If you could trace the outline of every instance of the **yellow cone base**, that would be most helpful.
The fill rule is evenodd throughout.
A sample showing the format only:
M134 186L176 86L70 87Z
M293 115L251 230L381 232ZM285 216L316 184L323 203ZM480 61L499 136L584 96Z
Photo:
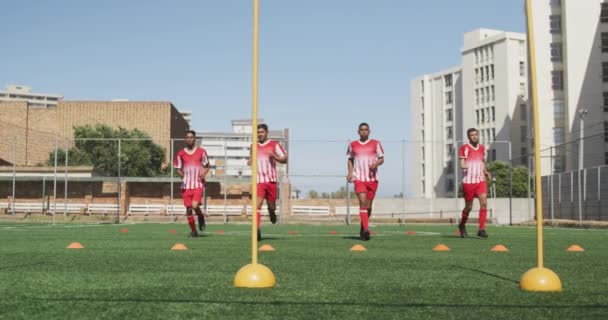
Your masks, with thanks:
M275 287L276 283L276 279L272 271L267 267L261 264L248 264L243 267L239 270L235 276L234 281L234 286L238 288L271 288Z
M545 268L532 268L523 275L520 281L520 289L527 291L555 292L558 292L562 290L562 286L561 281L555 272L549 269Z
M357 244L352 247L351 247L350 251L365 251L367 250L364 246L360 245Z
M70 244L67 248L68 249L84 249L84 246L78 242L74 242Z
M501 244L494 246L491 250L491 251L496 252L508 252L509 250L503 245L499 245Z

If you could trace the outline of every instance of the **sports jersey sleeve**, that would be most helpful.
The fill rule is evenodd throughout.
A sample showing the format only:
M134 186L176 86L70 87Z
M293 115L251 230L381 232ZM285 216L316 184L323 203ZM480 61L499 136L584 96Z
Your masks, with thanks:
M466 159L468 156L468 147L467 149L466 145L464 145L460 147L459 152L459 158L464 159Z
M282 157L286 156L286 153L284 149L281 145L281 144L277 142L275 145L275 154L280 157Z
M201 159L201 163L203 167L209 167L210 165L207 153L204 149L202 155Z
M174 168L178 169L182 169L183 167L183 162L181 156L181 152L179 152L175 155L174 162Z
M380 142L378 140L376 147L376 151L378 159L379 158L383 158L384 156L384 151L382 146Z
M349 160L350 159L354 159L354 156L352 146L350 143L347 148L347 152L346 154Z

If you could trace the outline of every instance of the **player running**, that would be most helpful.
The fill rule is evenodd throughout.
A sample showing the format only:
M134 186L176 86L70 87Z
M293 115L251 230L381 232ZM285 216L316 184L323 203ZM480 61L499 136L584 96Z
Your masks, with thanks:
M260 226L261 220L261 210L264 200L266 200L267 205L271 222L275 224L277 220L276 213L277 185L277 179L276 162L283 164L287 163L287 155L283 147L276 141L268 139L268 126L265 124L259 124L257 127L258 142L257 149L257 208L256 215L258 228L257 232L258 242L262 239ZM251 166L251 155L248 161L248 165Z
M199 229L202 232L205 228L205 221L203 213L200 207L205 184L205 178L210 168L208 157L206 151L201 147L195 146L196 136L194 131L190 130L186 132L185 141L186 147L177 153L174 160L174 166L178 174L182 180L181 187L182 196L192 237L198 237L192 212L194 211L198 217Z
M354 183L355 189L359 202L359 214L361 222L360 234L360 238L365 241L370 240L369 219L372 213L372 205L378 186L378 167L384 163L384 151L379 141L373 139L369 139L370 129L368 123L361 123L358 128L359 140L354 141L349 144L347 152L348 160L348 173L347 180Z
M469 214L472 209L473 201L476 196L479 200L480 205L479 218L479 229L477 235L483 238L487 238L488 236L485 230L485 226L487 214L487 191L486 178L491 181L491 175L485 168L484 160L485 158L485 146L479 143L478 131L474 128L471 128L466 131L469 143L462 146L459 150L460 166L463 171L462 187L465 200L465 207L462 212L462 217L459 226L460 236L463 238L468 237L466 229L466 224Z

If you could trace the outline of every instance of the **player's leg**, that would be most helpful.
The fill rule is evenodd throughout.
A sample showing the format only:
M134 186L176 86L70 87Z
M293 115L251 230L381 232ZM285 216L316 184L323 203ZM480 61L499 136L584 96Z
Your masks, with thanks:
M364 182L360 181L354 181L355 192L359 201L359 214L361 223L360 232L360 237L364 240L364 232L368 231L369 226L368 224L369 218L367 210L368 208L367 194L367 190Z
M376 181L374 182L368 182L366 185L367 206L368 218L368 223L371 218L372 212L373 202L375 198L376 193L378 186L378 182Z
M478 236L480 237L487 238L488 236L485 230L485 226L487 217L487 188L485 182L480 183L478 193L479 191L478 197L480 205L479 218L479 223Z
M257 230L257 235L258 241L262 240L261 229L261 209L264 201L266 197L267 190L266 185L262 183L258 183L257 186L257 197L256 210Z
M192 207L198 218L199 228L201 232L205 230L206 224L204 214L201 207L202 201L203 188L199 188L194 190L192 203Z
M184 204L186 208L186 217L191 230L191 236L193 237L197 237L198 235L196 229L193 213L192 205L193 199L193 194L192 190L182 190L182 196Z
M471 184L462 184L465 201L465 206L461 214L461 220L459 226L460 235L463 239L468 236L466 229L466 223L468 219L470 213L472 209L474 194L473 189Z
M273 183L268 185L268 187L266 197L267 205L269 213L271 223L276 225L277 220L276 211L277 189L277 183Z

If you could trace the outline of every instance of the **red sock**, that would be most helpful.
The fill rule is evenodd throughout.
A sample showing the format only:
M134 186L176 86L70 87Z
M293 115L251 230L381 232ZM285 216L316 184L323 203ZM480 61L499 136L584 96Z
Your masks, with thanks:
M259 230L261 223L261 209L257 209L257 215L256 213L257 219L257 226Z
M363 228L364 231L367 231L369 227L369 218L367 208L360 208L360 214L361 224Z
M192 232L196 232L195 222L194 220L194 216L192 215L188 215L190 216L187 216L189 226L190 226Z
M469 213L467 211L463 210L461 216L461 220L460 225L463 226L465 225L468 219L468 217Z
M486 222L487 214L487 209L485 208L481 208L479 214L479 229L484 231Z

